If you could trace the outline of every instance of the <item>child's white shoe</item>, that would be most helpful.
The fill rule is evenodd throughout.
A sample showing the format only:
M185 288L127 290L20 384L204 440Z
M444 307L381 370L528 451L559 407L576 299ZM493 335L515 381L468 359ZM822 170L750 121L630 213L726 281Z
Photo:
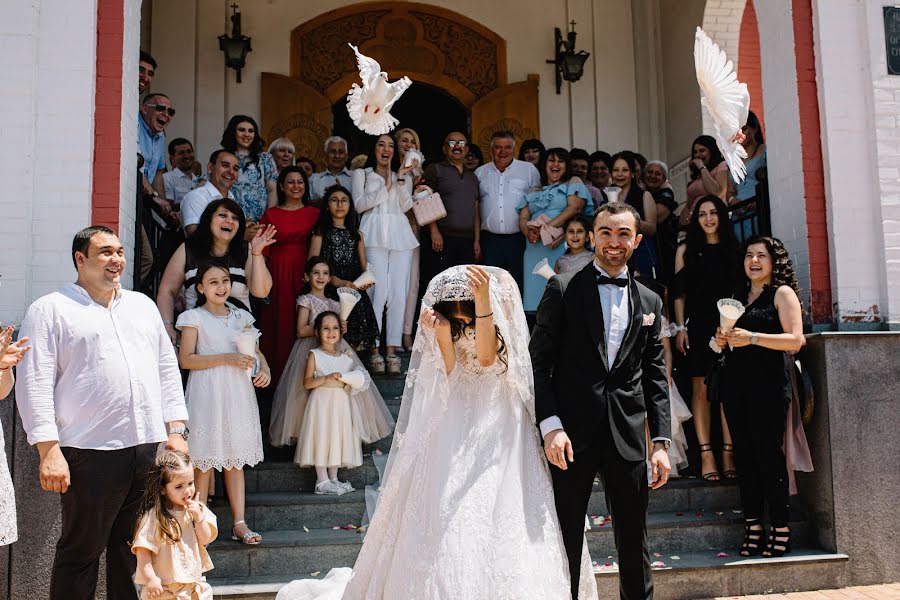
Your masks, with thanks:
M351 492L356 491L354 487L348 482L341 482L339 479L335 478L331 480L333 483L347 492Z
M324 495L341 495L347 492L343 487L335 484L332 480L323 480L325 481L319 482L315 485L315 494Z

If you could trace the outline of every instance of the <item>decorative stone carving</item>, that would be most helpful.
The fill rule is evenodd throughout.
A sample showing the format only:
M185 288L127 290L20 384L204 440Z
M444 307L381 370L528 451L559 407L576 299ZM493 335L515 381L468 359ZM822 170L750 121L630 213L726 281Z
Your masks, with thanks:
M354 55L347 45L349 42L359 46L364 42L375 38L377 26L382 18L390 14L391 10L375 10L347 15L325 23L302 35L299 40L300 70L299 77L307 84L323 92L348 72L358 72Z
M538 140L539 136L533 128L526 126L519 120L507 117L499 119L488 125L475 133L475 138L478 145L483 149L489 149L491 145L491 136L498 131L510 131L515 134L516 140L520 143L524 140L533 138Z
M287 137L295 144L295 156L305 156L313 159L320 168L324 164L325 158L322 143L332 133L327 127L306 114L294 114L277 122L269 129L271 140L280 137Z

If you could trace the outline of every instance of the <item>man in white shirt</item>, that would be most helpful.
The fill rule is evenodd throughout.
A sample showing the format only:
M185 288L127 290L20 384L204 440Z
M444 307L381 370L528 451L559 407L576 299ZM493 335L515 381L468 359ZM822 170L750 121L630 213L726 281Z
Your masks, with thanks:
M525 248L525 239L519 230L517 205L528 192L541 186L540 174L533 164L515 159L515 135L508 131L499 131L493 134L491 141L492 162L481 166L474 171L479 180L481 221L481 248L485 264L505 269L512 275L521 290L523 285L523 259Z
M206 183L206 178L200 174L200 164L196 162L193 146L190 141L184 138L176 138L168 144L169 161L173 169L162 174L166 198L173 202L177 208L186 194L192 190Z
M18 367L16 401L28 442L37 446L40 456L40 482L43 490L61 493L62 531L57 547L50 586L50 600L89 600L95 597L100 555L106 549L107 567L106 597L110 600L135 599L132 577L137 564L129 546L149 470L161 443L172 449L187 451L187 413L176 356L155 304L143 294L122 290L119 282L126 265L123 246L113 231L100 225L81 230L73 240L73 258L78 274L77 281L38 299L29 308L21 327L21 335L30 337L32 348Z
M181 207L182 224L187 238L191 235L197 227L204 210L211 202L223 198L235 199L230 190L239 177L240 163L235 155L220 148L211 154L207 168L209 181L203 186L191 191L184 196Z
M348 189L352 186L350 172L346 166L348 158L348 148L346 140L338 136L331 136L324 142L324 149L326 157L326 170L316 173L309 177L310 195L311 200L318 201L324 197L325 190L338 183Z

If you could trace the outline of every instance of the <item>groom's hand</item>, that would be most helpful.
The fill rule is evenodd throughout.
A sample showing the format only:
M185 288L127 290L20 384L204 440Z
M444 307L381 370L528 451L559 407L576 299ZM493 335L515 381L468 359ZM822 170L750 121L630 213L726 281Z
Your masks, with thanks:
M567 435L563 429L556 429L547 433L544 437L544 448L548 461L562 470L566 470L568 467L567 462L574 462L574 455L571 442Z
M671 469L669 459L668 453L663 445L659 443L654 443L654 448L650 459L653 477L650 485L651 489L659 489L667 483Z

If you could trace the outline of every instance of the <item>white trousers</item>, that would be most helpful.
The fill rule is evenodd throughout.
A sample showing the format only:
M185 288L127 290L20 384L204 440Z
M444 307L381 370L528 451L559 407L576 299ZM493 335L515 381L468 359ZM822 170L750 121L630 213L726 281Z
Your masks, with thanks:
M410 282L410 274L412 266L413 250L391 250L380 248L366 247L367 268L374 274L376 284L367 290L374 309L379 332L385 331L387 346L401 346L405 311ZM386 308L386 324L381 321Z

